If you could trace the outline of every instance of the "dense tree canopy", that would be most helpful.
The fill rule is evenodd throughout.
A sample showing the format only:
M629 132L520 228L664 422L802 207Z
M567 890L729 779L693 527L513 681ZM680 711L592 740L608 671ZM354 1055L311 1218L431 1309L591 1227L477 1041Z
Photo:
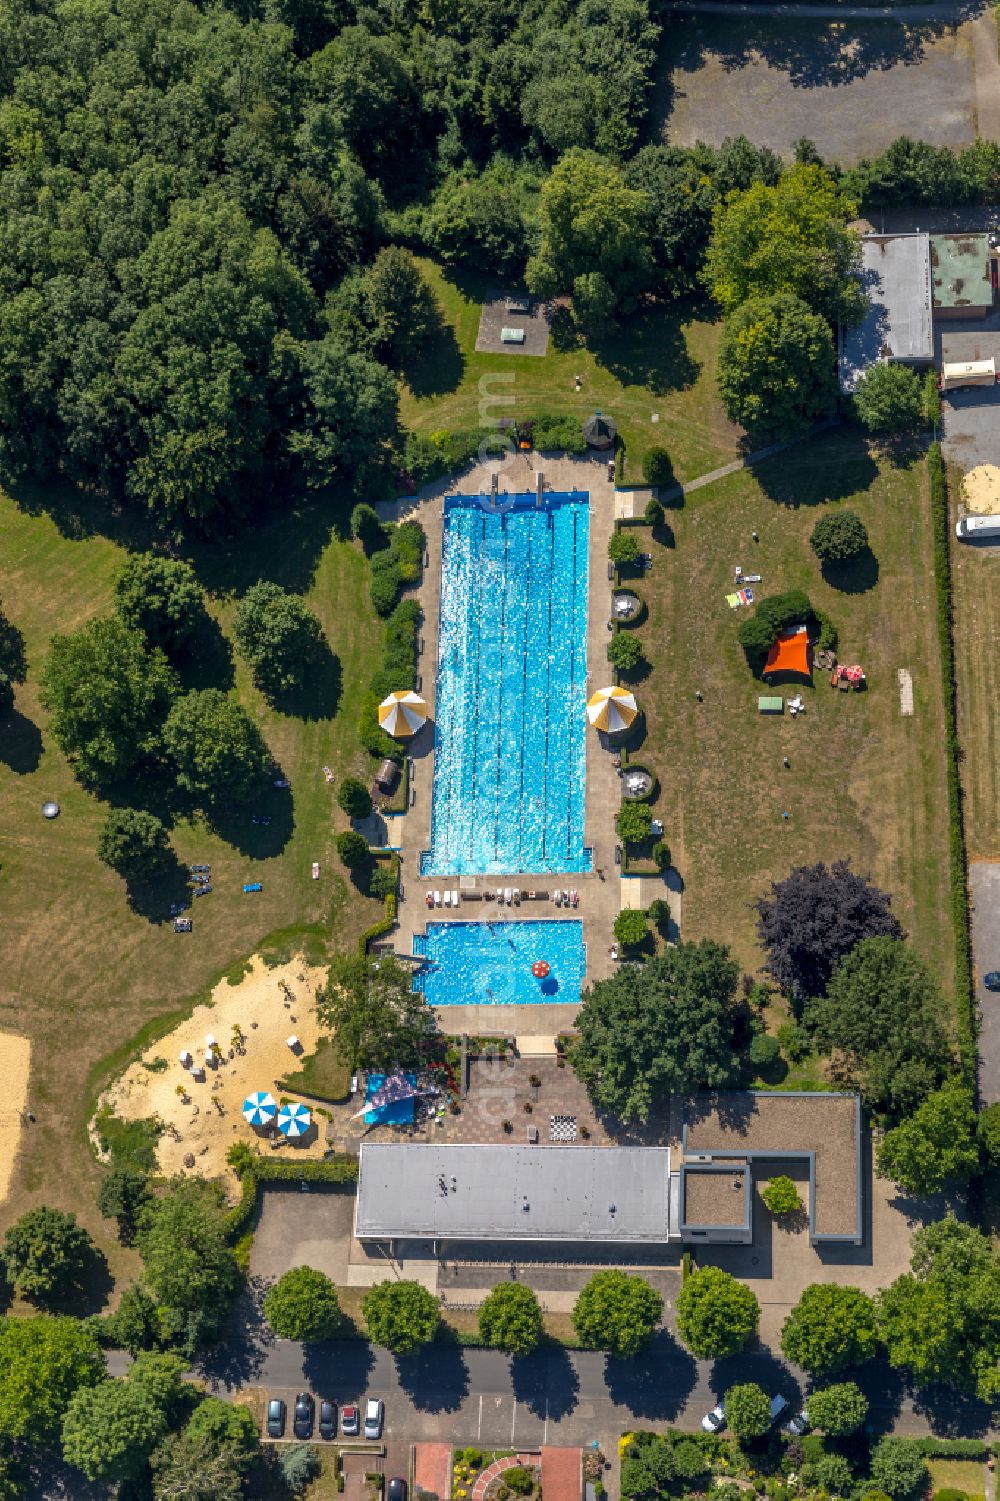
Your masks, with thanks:
M166 1416L149 1391L140 1383L127 1378L103 1382L98 1386L79 1390L70 1401L62 1425L62 1445L65 1458L91 1480L118 1481L138 1478L152 1449L167 1430Z
M478 1321L480 1334L488 1345L518 1356L527 1354L538 1345L543 1333L542 1311L537 1296L531 1288L520 1282L500 1282L488 1295L479 1308Z
M750 1288L720 1268L708 1265L695 1272L684 1281L676 1302L678 1333L695 1356L702 1359L718 1359L737 1354L756 1331L760 1312L758 1300Z
M725 1396L725 1410L726 1426L741 1440L755 1439L765 1433L771 1425L772 1417L769 1396L759 1384L750 1382L737 1384L729 1388Z
M344 955L333 960L325 987L317 996L316 1008L320 1023L334 1033L334 1046L342 1060L351 1067L382 1070L417 1062L436 1033L434 1013L412 988L410 972L394 959L382 957L377 963L368 956Z
M878 1324L892 1364L909 1372L918 1384L940 1381L966 1391L974 1391L983 1401L996 1402L1000 1389L1000 1262L988 1237L975 1228L950 1216L917 1230L911 1246L911 1274L903 1275L878 1295Z
M115 602L119 614L126 625L142 634L151 646L159 647L168 655L185 653L191 649L206 620L204 597L193 570L186 562L149 553L137 553L130 557L115 583Z
M332 1338L341 1324L341 1314L335 1286L325 1274L306 1266L299 1266L289 1270L269 1289L264 1300L264 1313L268 1323L279 1337L299 1341L312 1341Z
M837 965L861 939L879 936L904 938L903 928L890 911L890 897L852 869L847 861L837 861L828 867L823 863L793 868L784 880L773 883L769 894L757 900L758 938L767 955L767 968L777 983L797 1002L825 994L831 976Z
M862 374L854 393L854 405L857 416L863 427L870 432L892 433L912 429L919 422L921 414L921 394L920 383L915 372L905 365L878 361Z
M171 854L167 831L160 819L148 812L127 807L111 808L98 838L97 851L98 858L128 880L150 879L169 863Z
M262 580L251 587L241 600L234 617L233 632L238 648L251 666L256 683L266 693L272 696L302 688L313 670L323 642L322 632L318 621L299 596L289 593L274 582Z
M74 1318L42 1316L27 1318L0 1318L0 1431L12 1438L44 1443L58 1435L65 1410L77 1390L94 1386L105 1377L104 1359L92 1329Z
M75 1215L40 1205L24 1213L6 1232L3 1243L2 1256L8 1280L19 1294L32 1302L45 1305L64 1299L78 1287L92 1250L91 1238L85 1229L77 1224Z
M832 176L817 164L797 163L771 185L760 182L729 196L716 209L704 276L716 300L727 314L751 299L791 293L827 322L854 321L865 307L859 285L852 274L859 264L859 236L845 226L856 210Z
M580 1034L570 1053L571 1062L598 1108L609 1110L625 1120L643 1120L673 1092L687 1095L701 1088L725 1088L736 1079L739 1063L733 1047L734 1008L739 969L724 946L705 939L698 943L681 943L646 962L641 968L626 967L610 979L596 981L587 994L576 1022Z
M853 1432L862 1426L867 1416L869 1406L868 1399L854 1381L846 1381L821 1388L810 1393L808 1399L808 1412L811 1426L835 1437Z
M411 1354L434 1337L441 1316L436 1297L415 1280L387 1280L370 1287L363 1300L362 1309L369 1335L374 1342L399 1355Z
M780 291L772 295L755 297L739 305L726 319L719 351L718 372L719 393L728 416L758 438L786 438L805 432L813 423L833 412L836 397L833 342L829 324L796 296Z
M783 1324L781 1335L781 1348L786 1357L816 1378L822 1379L871 1359L879 1347L874 1304L869 1296L858 1288L827 1283L816 1283L807 1287Z
M42 675L42 701L49 712L52 734L84 782L96 786L114 783L128 775L145 758L157 752L164 719L177 690L176 678L161 650L148 648L144 637L114 616L94 620L69 635L54 635Z
M577 277L598 274L605 279L615 304L641 290L650 279L651 266L647 246L647 220L651 205L644 191L628 186L619 167L590 151L568 151L543 184L539 202L539 247L527 264L528 287L545 297L572 290Z
M886 1133L877 1150L876 1163L879 1175L890 1179L909 1192L922 1195L936 1192L949 1182L965 1183L977 1171L980 1159L975 1110L971 1092L961 1079L952 1079L924 1099L913 1114Z
M217 1197L208 1186L195 1180L179 1180L171 1184L169 1192L148 1205L141 1215L137 1242L145 1264L145 1279L161 1304L174 1312L171 1321L181 1344L188 1329L195 1338L220 1327L239 1281L237 1264L226 1238L223 1210Z
M838 964L830 980L826 995L809 1003L804 1018L820 1048L837 1056L838 1067L874 1109L893 1120L913 1111L923 1098L945 1079L953 1057L947 1031L947 1009L943 994L921 958L909 944L893 937L862 938Z
M585 1346L606 1351L618 1357L634 1356L648 1342L663 1316L663 1297L641 1276L628 1274L618 1268L597 1272L582 1289L573 1307L572 1320L574 1329Z
M838 510L824 514L816 524L810 536L810 544L822 562L834 565L844 563L855 557L869 547L868 534L863 522L854 512L847 510Z
M195 798L209 804L245 800L260 786L270 763L270 754L258 728L233 696L213 687L184 694L175 702L163 726L161 743L174 764L178 784Z

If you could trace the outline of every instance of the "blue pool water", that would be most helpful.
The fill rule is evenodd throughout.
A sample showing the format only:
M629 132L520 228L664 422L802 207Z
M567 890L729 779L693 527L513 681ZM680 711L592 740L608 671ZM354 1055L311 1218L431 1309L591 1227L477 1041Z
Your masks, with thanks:
M584 848L587 616L589 497L585 492L546 495L538 508L533 494L501 497L502 513L493 513L477 497L453 496L445 500L439 635L431 846L422 859L423 874L573 873L591 869L590 851Z
M587 954L580 920L428 923L425 934L414 939L414 952L424 955L425 962L413 977L413 989L422 992L429 1005L540 1003L579 1003ZM550 976L540 981L530 971L535 960L544 960L550 965Z
M402 1124L412 1122L415 1114L415 1098L411 1098L390 1102L374 1109L366 1111L364 1118L366 1124ZM386 1074L368 1074L366 1086L366 1103L370 1101L385 1082ZM403 1075L409 1084L415 1083L416 1076L412 1074Z

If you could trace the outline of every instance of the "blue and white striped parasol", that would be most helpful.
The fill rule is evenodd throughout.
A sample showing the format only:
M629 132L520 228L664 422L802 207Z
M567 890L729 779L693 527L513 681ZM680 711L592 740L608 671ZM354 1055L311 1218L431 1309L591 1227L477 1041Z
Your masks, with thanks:
M251 1125L258 1126L265 1125L272 1122L277 1112L277 1104L272 1095L265 1091L259 1091L250 1095L244 1100L242 1109L245 1118Z
M292 1102L282 1106L278 1113L277 1122L280 1132L287 1137L294 1138L300 1137L308 1130L311 1123L311 1114L308 1108L299 1102Z

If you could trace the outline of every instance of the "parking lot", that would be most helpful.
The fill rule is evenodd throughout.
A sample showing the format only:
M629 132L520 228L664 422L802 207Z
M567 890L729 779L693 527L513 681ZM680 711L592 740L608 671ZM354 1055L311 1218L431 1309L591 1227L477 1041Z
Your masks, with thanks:
M987 991L983 983L983 975L990 970L1000 970L1000 863L974 862L970 867L970 883L972 895L972 922L976 993L981 1015L979 1038L979 1088L983 1105L1000 1101L1000 993Z

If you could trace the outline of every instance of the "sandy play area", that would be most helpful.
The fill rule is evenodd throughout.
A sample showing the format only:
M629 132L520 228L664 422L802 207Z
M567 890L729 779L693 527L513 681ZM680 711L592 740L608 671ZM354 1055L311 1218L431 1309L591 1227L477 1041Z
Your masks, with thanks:
M24 1126L24 1113L27 1107L30 1060L30 1044L27 1038L8 1033L0 1033L0 1072L5 1082L4 1099L0 1111L0 1204L5 1199L9 1191L15 1160Z
M269 1149L270 1136L248 1125L240 1108L249 1093L268 1089L278 1101L283 1094L277 1081L300 1068L302 1058L315 1050L320 1033L312 1004L326 971L298 960L270 969L256 956L250 972L235 987L223 979L214 990L211 1004L197 1007L189 1019L158 1041L100 1097L99 1108L109 1106L120 1119L159 1118L164 1127L158 1146L159 1167L168 1176L191 1172L212 1178L229 1174L224 1157L233 1142L241 1140ZM305 1136L290 1142L279 1136L275 1149L287 1160L323 1157L326 1118L313 1112L313 1124ZM207 1039L213 1036L222 1058L213 1064ZM157 1059L167 1059L167 1068L155 1072L146 1067ZM293 1033L302 1045L296 1055L286 1042ZM192 1055L188 1068L179 1061L182 1051Z
M962 498L970 513L978 515L991 515L1000 514L1000 468L991 464L982 464L967 473L962 480Z

